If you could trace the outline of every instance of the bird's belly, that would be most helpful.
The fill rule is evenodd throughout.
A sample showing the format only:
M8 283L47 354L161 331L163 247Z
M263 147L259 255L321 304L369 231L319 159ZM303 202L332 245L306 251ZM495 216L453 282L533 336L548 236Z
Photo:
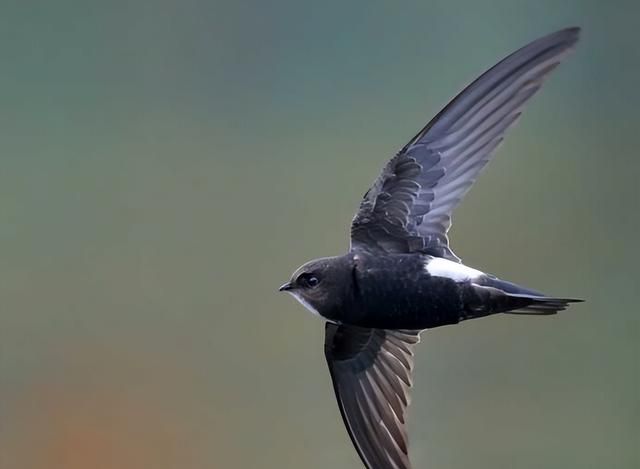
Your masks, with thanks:
M424 329L458 323L464 310L462 295L463 284L448 278L428 276L417 277L403 277L392 279L386 279L386 282L368 282L360 287L358 319L359 326L392 329Z

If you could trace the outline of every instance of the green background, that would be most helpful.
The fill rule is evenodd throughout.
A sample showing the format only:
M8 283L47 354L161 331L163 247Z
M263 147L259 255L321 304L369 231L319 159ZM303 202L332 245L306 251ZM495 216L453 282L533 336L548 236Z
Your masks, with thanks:
M453 218L452 246L467 264L548 293L585 298L587 302L551 319L498 316L426 332L418 351L410 419L411 453L416 468L629 469L640 467L640 322L638 313L639 91L638 2L564 1L263 2L134 0L126 2L4 1L0 19L0 468L13 469L361 468L341 422L322 353L323 324L276 289L298 265L314 257L343 253L348 245L348 226L360 198L385 161L463 86L502 57L540 35L574 24L585 28L578 50L553 75Z

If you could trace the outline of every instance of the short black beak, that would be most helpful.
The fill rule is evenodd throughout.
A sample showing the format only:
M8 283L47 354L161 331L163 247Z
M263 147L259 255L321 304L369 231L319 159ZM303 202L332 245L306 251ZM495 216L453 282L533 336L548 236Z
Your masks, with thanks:
M281 292L285 291L289 291L293 289L293 287L290 282L288 282L279 287L279 291Z

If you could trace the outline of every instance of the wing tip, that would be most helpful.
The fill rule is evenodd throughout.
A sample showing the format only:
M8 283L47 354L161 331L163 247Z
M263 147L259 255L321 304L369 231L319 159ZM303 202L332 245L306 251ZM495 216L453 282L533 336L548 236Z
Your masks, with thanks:
M570 26L551 33L539 39L540 42L552 42L561 47L567 50L573 50L580 39L582 28L578 26Z
M574 37L578 39L582 29L580 26L568 26L567 27L560 29L555 33Z

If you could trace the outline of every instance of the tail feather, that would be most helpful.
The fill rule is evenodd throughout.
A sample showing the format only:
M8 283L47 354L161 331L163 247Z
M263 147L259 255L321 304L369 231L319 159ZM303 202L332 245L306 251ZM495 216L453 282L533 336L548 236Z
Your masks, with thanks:
M466 308L463 319L485 316L489 314L501 313L527 315L552 315L564 310L572 303L584 301L579 299L549 297L541 293L489 275L472 283L471 290L466 298Z
M546 298L546 295L538 291L523 287L515 283L503 280L493 276L488 275L476 282L480 285L495 288L507 294L513 295L515 297L521 296L528 297L535 297Z
M578 299L560 298L540 296L534 296L515 294L506 294L510 297L522 298L530 300L531 304L504 313L509 314L536 315L552 315L564 310L572 303L582 302L584 300Z

